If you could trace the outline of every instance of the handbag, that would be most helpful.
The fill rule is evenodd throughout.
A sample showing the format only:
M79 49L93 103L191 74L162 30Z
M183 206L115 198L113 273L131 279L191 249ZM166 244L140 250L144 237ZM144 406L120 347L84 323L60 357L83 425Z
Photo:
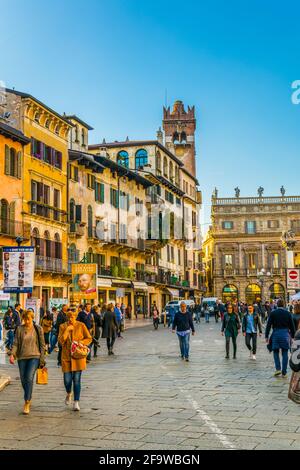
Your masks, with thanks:
M288 398L297 404L300 404L300 373L296 372L293 372L291 377L288 395Z
M41 368L37 368L36 383L39 385L44 385L48 384L48 369L45 367Z
M295 372L300 372L300 333L298 330L297 332L293 341L292 340L291 349L291 355L289 363L291 369Z
M90 351L89 347L80 343L81 342L75 341L73 339L71 346L71 357L74 359L85 359L88 355Z

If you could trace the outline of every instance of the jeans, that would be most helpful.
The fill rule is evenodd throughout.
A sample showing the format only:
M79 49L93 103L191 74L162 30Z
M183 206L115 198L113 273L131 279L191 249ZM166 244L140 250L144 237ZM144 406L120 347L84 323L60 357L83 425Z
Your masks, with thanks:
M51 333L50 341L49 354L53 351L57 343L57 341L58 337L57 337L56 333L51 332L53 333Z
M33 383L35 373L39 366L40 360L39 358L34 358L30 359L26 359L18 360L18 364L20 376L21 381L24 392L24 401L30 401L32 397Z
M190 333L184 336L178 335L177 334L179 341L180 349L181 353L181 357L188 358L189 356L189 349Z
M200 312L198 311L197 310L195 318L196 322L196 323L200 323Z
M8 349L12 349L14 340L14 331L12 330L8 330L6 336L6 346Z
M281 364L279 351L281 351L278 349L273 351L274 360L276 371L278 371L282 370L282 375L286 375L287 371L288 361L288 350L286 349L281 349L282 355L282 369L281 368Z
M257 346L257 333L246 333L245 342L246 340L246 345L250 352L251 350L254 356L256 354ZM251 338L252 340L252 348L251 345Z
M115 342L116 336L115 338L115 334L113 337L109 338L107 338L107 347L109 351L112 350Z
M121 320L117 320L117 326L118 324L117 332L117 336L120 337L121 337Z
M82 371L78 371L74 372L65 372L64 375L64 382L65 388L67 393L70 394L72 390L72 384L73 382L74 401L79 401L80 399L81 385L81 377Z
M234 359L236 357L237 347L236 337L234 336L230 336L226 337L226 356L229 357L230 347L230 339L232 339L233 347L233 355Z
M210 316L209 312L205 312L205 318L206 322L209 322L210 320Z

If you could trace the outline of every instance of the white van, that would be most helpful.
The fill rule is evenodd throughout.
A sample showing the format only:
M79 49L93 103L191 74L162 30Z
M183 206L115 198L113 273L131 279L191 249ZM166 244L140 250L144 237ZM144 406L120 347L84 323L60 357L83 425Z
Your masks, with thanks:
M211 314L214 313L214 308L217 303L218 298L216 297L206 297L208 298L203 297L201 303L201 307L203 307L203 304L206 303L208 307L209 311Z

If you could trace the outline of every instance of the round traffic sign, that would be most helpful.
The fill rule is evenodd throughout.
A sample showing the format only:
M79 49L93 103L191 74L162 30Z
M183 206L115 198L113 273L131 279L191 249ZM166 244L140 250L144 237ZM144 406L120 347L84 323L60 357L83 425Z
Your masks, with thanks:
M296 280L298 277L298 271L294 270L290 270L292 271L289 271L289 278L292 280Z

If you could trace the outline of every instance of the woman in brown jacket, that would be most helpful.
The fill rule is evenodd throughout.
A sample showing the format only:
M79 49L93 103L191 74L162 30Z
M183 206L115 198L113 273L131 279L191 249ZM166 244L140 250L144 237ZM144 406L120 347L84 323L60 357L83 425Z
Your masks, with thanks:
M92 338L84 323L76 321L77 315L77 311L68 310L67 315L69 321L60 325L58 340L62 347L62 354L61 359L62 365L62 369L64 376L64 383L67 394L65 402L67 406L71 404L72 388L72 384L73 382L74 400L74 404L73 408L75 412L80 410L79 404L81 387L81 377L82 371L86 369L86 358L77 359L71 358L71 349L72 341L76 341L86 346L90 345Z

